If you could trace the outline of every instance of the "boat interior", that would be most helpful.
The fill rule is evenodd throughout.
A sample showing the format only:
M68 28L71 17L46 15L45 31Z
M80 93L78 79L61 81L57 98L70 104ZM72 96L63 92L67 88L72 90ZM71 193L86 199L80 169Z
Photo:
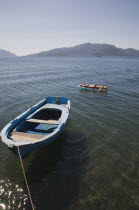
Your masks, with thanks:
M58 126L60 122L59 123L60 116L61 118L62 111L57 109L50 109L46 108L48 109L42 109L37 112L33 115L32 115L18 125L11 134L11 138L12 140L17 142L22 141L32 141L43 138L43 137L52 133Z

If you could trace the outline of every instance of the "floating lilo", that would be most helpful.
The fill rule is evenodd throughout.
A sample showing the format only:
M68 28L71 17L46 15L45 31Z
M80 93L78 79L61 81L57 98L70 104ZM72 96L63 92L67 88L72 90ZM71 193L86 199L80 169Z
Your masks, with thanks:
M108 87L106 86L93 85L84 83L78 86L80 90L81 89L92 90L99 90L100 92L105 91L109 90L108 89Z

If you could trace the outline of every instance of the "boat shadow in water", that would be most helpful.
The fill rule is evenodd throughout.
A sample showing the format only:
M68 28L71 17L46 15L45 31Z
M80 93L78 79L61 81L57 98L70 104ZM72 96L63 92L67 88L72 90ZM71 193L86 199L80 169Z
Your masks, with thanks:
M64 133L54 142L46 147L38 151L28 167L26 173L31 193L34 204L37 210L47 209L56 210L67 210L73 202L77 200L79 192L80 187L81 175L83 175L85 171L85 166L88 159L88 150L86 144L86 138L83 134L76 131L71 130L70 128L66 128ZM28 201L25 209L29 209L30 205L29 200Z

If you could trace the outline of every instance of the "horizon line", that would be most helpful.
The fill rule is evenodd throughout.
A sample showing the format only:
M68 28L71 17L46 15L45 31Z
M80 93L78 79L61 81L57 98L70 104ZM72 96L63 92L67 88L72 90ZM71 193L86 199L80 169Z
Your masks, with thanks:
M103 45L104 44L111 45L117 48L124 49L124 50L129 49L139 50L139 49L138 49L131 47L124 48L120 47L118 47L114 44L102 43L97 43L85 42L83 43L74 45L65 47L65 46L58 47L47 49L49 50L43 50L31 53L20 55L19 55L15 53L11 50L0 49L1 50L7 51L12 53L16 55L18 57L20 57L30 55L39 53L44 52L45 52L55 49L66 48L70 48L81 45L88 44L99 44Z

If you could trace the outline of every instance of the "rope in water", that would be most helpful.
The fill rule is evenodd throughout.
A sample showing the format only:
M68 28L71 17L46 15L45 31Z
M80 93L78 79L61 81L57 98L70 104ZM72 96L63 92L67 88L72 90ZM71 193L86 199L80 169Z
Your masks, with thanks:
M32 210L36 210L35 209L32 199L31 194L29 188L29 187L26 176L25 171L22 160L20 151L19 146L17 146L18 150L18 152L20 160L21 166L23 173L23 174L25 181L28 193L31 204L32 208Z

